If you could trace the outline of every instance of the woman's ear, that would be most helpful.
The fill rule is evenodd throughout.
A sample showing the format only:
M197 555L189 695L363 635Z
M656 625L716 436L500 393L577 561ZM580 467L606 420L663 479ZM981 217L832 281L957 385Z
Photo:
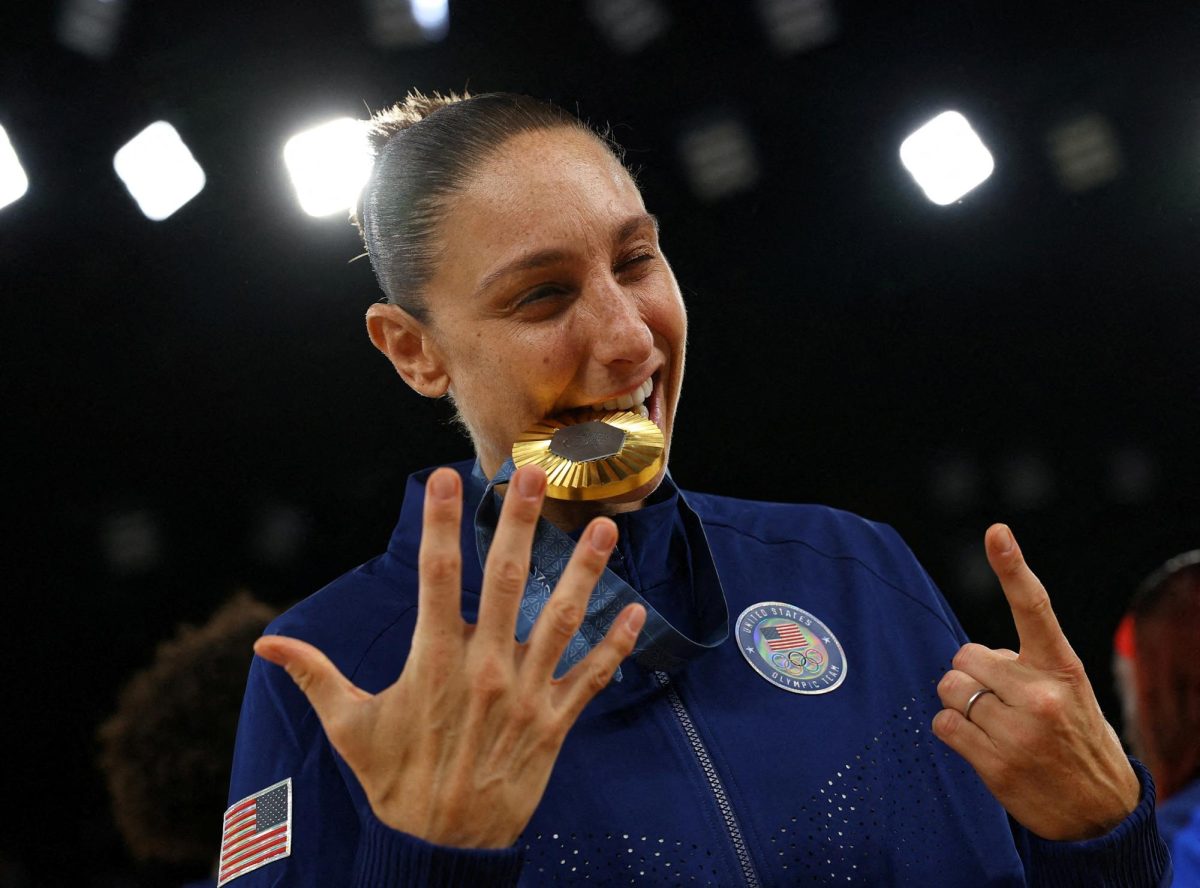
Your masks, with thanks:
M428 328L399 306L392 304L377 303L370 306L366 316L368 334L373 344L391 361L397 372L413 390L426 397L437 398L445 394L449 388L450 380L439 351L428 334Z

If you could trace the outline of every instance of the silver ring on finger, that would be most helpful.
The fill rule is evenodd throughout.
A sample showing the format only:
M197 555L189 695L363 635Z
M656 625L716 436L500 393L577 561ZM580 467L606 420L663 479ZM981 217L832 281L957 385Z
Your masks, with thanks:
M982 687L970 696L967 701L963 713L964 717L969 721L971 720L970 715L972 708L975 704L983 695L996 693L991 689L986 687Z

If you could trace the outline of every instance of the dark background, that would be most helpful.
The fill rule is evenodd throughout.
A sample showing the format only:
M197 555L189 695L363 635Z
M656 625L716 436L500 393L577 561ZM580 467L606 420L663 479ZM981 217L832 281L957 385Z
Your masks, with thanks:
M413 396L365 340L362 315L378 293L353 231L340 217L312 219L299 210L280 156L289 135L334 116L365 116L414 88L528 91L612 123L628 150L690 306L690 366L671 468L684 487L749 497L830 503L898 527L979 641L1016 644L1004 602L982 559L981 534L992 520L1011 522L1114 720L1109 661L1111 633L1136 582L1170 554L1200 545L1196 257L1200 196L1200 14L1193 3L832 2L837 33L808 52L774 52L753 2L666 2L668 29L634 55L611 46L582 2L452 0L449 36L431 47L374 47L359 5L268 0L249 4L131 1L112 57L92 60L57 43L58 4L9 4L0 21L0 116L33 182L28 195L0 212L9 532L2 637L6 718L0 863L24 868L38 884L152 884L125 859L94 764L96 724L112 709L119 684L180 621L199 621L239 586L284 605L384 548L410 470L469 454L445 407ZM207 172L207 189L164 223L145 220L111 171L114 151L155 119L169 119ZM945 108L965 113L997 159L994 176L954 206L929 204L898 161L899 142ZM695 197L679 152L681 133L717 114L737 118L750 134L761 176L755 185L715 201ZM1122 163L1115 178L1079 193L1062 187L1046 145L1051 128L1086 112L1104 115L1116 137Z

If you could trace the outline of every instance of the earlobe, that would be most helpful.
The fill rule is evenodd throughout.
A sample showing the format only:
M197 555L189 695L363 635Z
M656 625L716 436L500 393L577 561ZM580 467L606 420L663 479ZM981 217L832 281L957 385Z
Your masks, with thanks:
M447 393L450 382L437 347L428 334L428 328L399 306L392 304L376 303L369 307L366 317L368 334L375 347L389 359L397 372L412 389L423 396L437 398Z

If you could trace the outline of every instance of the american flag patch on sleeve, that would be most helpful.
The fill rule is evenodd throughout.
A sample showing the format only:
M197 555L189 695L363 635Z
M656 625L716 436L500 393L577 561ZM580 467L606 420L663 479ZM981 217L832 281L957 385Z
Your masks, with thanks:
M287 778L245 798L232 805L224 814L217 883L219 888L234 879L276 860L287 857L291 850L291 778Z

